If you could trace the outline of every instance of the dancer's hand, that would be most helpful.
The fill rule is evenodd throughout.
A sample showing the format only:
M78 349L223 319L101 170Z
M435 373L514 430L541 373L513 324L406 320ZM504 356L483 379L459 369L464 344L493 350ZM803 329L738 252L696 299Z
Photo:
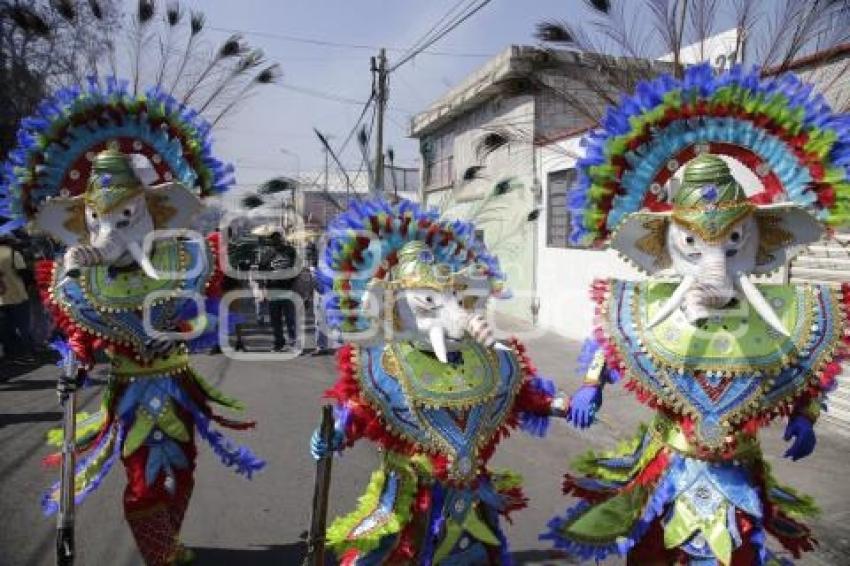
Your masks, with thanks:
M340 451L343 447L344 439L344 434L340 431L335 429L333 435L330 447L321 436L321 431L317 428L312 434L310 442L310 452L314 459L319 460L336 451Z
M567 415L567 419L571 424L577 428L587 428L594 422L596 412L601 405L602 399L602 394L601 387L593 385L583 385L570 399L569 409Z
M784 457L790 457L794 462L806 457L813 452L816 444L816 436L814 430L814 425L810 419L802 415L794 415L789 421L784 434L784 440L789 442L793 437L793 442L784 455Z

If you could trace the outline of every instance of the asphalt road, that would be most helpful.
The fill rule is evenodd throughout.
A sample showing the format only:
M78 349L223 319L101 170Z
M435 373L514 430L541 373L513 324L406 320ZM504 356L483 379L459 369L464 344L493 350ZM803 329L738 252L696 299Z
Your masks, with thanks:
M333 357L302 357L289 361L236 361L224 356L196 356L195 365L213 384L247 403L247 415L260 421L257 430L230 435L249 444L269 462L265 471L249 482L220 465L210 449L201 443L195 492L184 527L183 540L197 551L199 565L268 565L298 564L304 549L301 536L308 526L315 466L307 451L308 439L318 420L320 393L334 381L335 371ZM43 488L56 480L56 472L42 469L40 459L50 452L44 443L45 433L59 423L61 415L53 388L57 369L49 365L24 369L0 362L0 565L47 565L53 563L54 522L41 516L39 498ZM571 500L560 493L561 477L570 458L591 447L609 447L630 434L636 424L649 414L621 389L613 387L607 396L599 424L588 432L578 432L559 422L553 425L546 440L535 439L518 432L503 442L492 465L513 467L524 475L531 507L514 515L514 522L507 529L517 564L570 564L536 540L549 518L567 508ZM815 456L794 464L779 457L784 449L778 426L763 433L765 449L780 479L817 497L824 514L812 524L821 542L820 550L800 563L814 565L850 565L850 440L822 426ZM137 565L141 563L121 514L123 471L119 465L77 512L78 565ZM365 441L334 461L331 507L332 516L352 509L378 459L373 448ZM550 335L530 341L530 351L539 369L568 391L576 382L571 369L577 345ZM82 393L82 409L95 410L98 388L94 387Z

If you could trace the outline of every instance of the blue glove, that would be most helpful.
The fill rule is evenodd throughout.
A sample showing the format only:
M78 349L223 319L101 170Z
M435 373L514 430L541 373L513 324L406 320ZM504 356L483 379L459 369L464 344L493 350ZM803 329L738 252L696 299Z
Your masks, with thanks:
M794 461L804 458L813 452L816 444L816 437L813 423L807 417L800 415L796 415L791 418L788 423L784 435L784 440L788 441L794 438L793 442L784 455L784 457L789 457Z
M596 412L601 405L602 399L602 391L600 386L584 385L570 398L570 404L567 419L575 428L588 428L594 421Z
M321 437L321 431L317 428L312 434L310 442L310 452L314 459L319 460L325 457L332 452L341 450L343 448L344 438L343 432L336 430L335 428L330 448Z

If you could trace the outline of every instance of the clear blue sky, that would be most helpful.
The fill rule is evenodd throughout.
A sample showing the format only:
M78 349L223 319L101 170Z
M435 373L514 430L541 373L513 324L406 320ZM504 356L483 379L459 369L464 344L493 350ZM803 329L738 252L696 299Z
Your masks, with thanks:
M392 48L388 55L391 63L454 5L458 0L203 0L183 3L207 13L207 39L216 43L233 31L241 31L253 45L264 48L269 58L280 63L284 73L282 85L265 88L217 130L218 152L236 165L239 184L257 184L275 173L320 169L324 158L312 127L333 135L332 145L338 145L350 130L362 107L358 104L331 100L285 88L290 85L354 101L366 101L370 92L369 56L377 53L375 49L325 46L273 37L279 35L339 43ZM580 0L495 0L431 48L451 55L421 55L392 75L385 139L396 151L396 164L417 165L417 143L405 135L411 113L418 112L494 54L513 43L532 43L535 23L546 18L568 18L586 11ZM354 142L342 160L355 167L361 162Z

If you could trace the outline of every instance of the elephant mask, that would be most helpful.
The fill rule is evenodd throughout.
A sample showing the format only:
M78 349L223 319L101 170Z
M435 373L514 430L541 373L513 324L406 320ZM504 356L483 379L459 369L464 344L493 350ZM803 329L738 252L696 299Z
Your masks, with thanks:
M72 277L83 267L98 265L129 266L135 261L149 277L157 278L156 271L144 250L144 242L154 230L187 228L201 208L200 199L180 183L170 183L149 187L144 186L133 168L129 156L109 148L95 156L86 192L76 197L60 197L49 200L40 207L35 220L38 227L67 246L64 258L65 272Z
M723 159L709 154L701 154L686 166L682 184L673 197L672 210L665 212L641 212L630 214L616 231L611 245L642 269L652 274L670 267L683 279L664 305L648 323L651 329L680 308L691 324L699 325L714 311L744 298L775 331L787 336L788 332L749 276L770 273L785 264L805 246L820 238L823 231L822 224L801 207L788 203L757 205L751 202Z
M437 264L429 247L421 241L413 241L404 245L398 252L398 262L393 268L388 279L375 282L366 292L363 305L370 313L381 341L411 341L421 349L434 352L435 357L445 364L449 361L449 353L458 349L464 340L472 339L488 347L495 345L495 340L483 314L490 288L483 267L472 265L460 272L452 272L444 265Z

